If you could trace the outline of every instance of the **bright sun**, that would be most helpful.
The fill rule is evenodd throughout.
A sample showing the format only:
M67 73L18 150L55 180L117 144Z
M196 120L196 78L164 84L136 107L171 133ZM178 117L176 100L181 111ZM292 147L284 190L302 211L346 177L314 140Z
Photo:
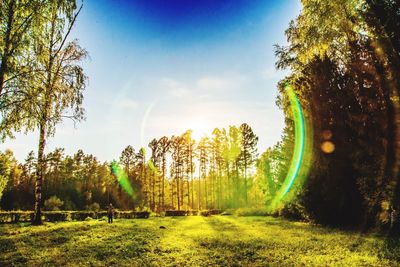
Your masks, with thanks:
M204 120L198 120L194 121L188 125L188 129L191 129L192 131L192 138L197 141L198 141L203 137L207 135L211 135L213 129L211 124L208 122Z

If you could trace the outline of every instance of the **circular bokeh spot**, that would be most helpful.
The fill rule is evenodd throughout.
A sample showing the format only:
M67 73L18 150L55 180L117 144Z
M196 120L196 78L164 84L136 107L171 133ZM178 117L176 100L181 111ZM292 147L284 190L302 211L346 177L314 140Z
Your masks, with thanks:
M324 153L329 154L333 153L335 150L335 146L333 142L329 141L326 141L321 144L321 149Z
M330 140L333 136L333 135L332 131L328 130L324 130L322 133L322 136L324 140Z

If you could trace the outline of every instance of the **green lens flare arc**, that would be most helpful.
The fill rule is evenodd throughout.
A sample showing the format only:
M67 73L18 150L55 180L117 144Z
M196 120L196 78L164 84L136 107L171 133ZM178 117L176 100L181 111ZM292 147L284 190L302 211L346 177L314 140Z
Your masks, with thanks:
M112 162L111 166L112 172L116 177L118 182L128 195L134 198L134 190L131 185L127 175L124 170L120 167L118 163L114 162Z
M291 164L286 177L284 185L285 185L284 190L282 191L281 198L288 194L298 176L302 162L305 148L305 122L303 112L299 101L291 86L287 86L287 90L290 103L292 110L295 127L295 141L294 152L292 157Z

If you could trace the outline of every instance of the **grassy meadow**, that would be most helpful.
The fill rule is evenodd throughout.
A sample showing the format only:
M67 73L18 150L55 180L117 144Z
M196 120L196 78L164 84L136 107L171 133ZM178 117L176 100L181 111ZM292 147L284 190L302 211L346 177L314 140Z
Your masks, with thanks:
M115 220L114 224L109 224L104 220L92 220L81 222L46 223L42 226L32 227L27 224L0 224L0 266L174 266L400 266L400 262L383 256L387 248L386 243L382 237L342 231L315 226L306 223L292 222L270 217L203 216L191 216L189 217L152 217L148 219L129 220L125 219Z

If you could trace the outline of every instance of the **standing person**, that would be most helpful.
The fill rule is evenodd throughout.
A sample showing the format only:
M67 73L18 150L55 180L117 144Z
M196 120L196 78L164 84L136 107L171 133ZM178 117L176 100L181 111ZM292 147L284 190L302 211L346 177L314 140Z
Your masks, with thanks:
M113 221L113 215L114 209L112 204L110 203L108 207L108 223L112 223Z

